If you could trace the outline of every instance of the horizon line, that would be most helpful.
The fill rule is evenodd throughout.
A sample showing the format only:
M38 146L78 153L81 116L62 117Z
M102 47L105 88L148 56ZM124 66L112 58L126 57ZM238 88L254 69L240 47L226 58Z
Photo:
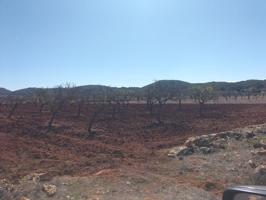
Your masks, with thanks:
M216 83L236 83L248 81L265 81L266 79L251 79L232 81L215 81L197 82L193 82L185 81L177 79L162 79L160 80L156 80L152 82L142 86L122 86L114 85L96 84L92 84L76 85L72 82L66 82L59 84L56 85L52 87L46 86L34 87L36 86L22 88L13 90L11 90L6 87L1 87L0 85L0 89L5 89L11 92L13 92L26 89L37 89L42 88L47 89L51 89L61 85L63 85L67 83L73 84L74 87L94 86L110 87L117 88L142 88L148 85L152 84L156 82L163 81L178 81L187 83L192 84L199 84Z

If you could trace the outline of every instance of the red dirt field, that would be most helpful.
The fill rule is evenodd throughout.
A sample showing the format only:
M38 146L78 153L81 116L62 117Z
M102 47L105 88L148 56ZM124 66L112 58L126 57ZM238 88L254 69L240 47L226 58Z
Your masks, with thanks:
M28 104L19 107L19 109L12 119L7 119L7 114L6 110L2 108L0 112L0 179L5 178L13 182L24 176L33 172L49 172L51 176L60 175L81 175L95 173L103 169L114 169L121 166L131 168L135 166L144 166L155 161L159 161L162 157L159 154L159 150L179 145L188 137L194 135L198 135L229 130L250 125L266 123L266 105L250 105L246 104L232 105L206 105L205 111L203 117L199 117L197 105L183 105L182 111L178 111L177 105L165 105L162 118L164 125L160 126L156 124L147 111L145 105L129 105L128 109L123 109L117 116L116 120L111 120L111 108L106 110L99 116L94 128L97 132L94 138L87 137L86 126L87 119L84 115L79 118L75 117L76 107L72 106L60 113L57 117L54 125L54 129L50 132L46 134L46 127L49 117L49 111L42 114L38 114L38 107ZM89 110L83 111L83 114L90 113L94 106L90 106Z

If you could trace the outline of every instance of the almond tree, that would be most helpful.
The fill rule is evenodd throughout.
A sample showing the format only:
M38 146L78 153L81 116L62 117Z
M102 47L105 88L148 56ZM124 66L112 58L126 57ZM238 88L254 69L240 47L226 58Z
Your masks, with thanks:
M213 88L211 87L198 86L193 88L192 87L191 98L199 104L199 113L201 117L204 106L208 101L216 99L217 97L215 93Z
M7 118L10 118L8 119L12 118L13 114L14 115L20 104L22 104L23 100L24 99L20 96L8 96L7 99L8 102L7 103L9 106L10 107Z
M48 104L49 100L50 97L48 93L48 89L41 89L37 90L33 97L35 102L37 103L38 106L39 104L39 113L41 114L43 111L44 107Z
M162 120L161 119L162 111L165 104L166 106L167 101L168 101L172 98L171 94L166 91L163 91L163 88L158 88L158 91L156 95L155 96L155 102L156 102L158 106L156 115L156 119L158 123L159 124L163 124Z
M116 114L120 109L120 103L118 94L111 88L109 88L109 87L105 89L104 94L104 100L108 105L110 109L111 107L111 115L113 120L117 119L116 118Z
M95 131L93 131L93 128L92 130L94 124L96 121L98 116L104 111L105 105L103 102L97 102L99 103L95 103L94 106L94 111L93 111L91 116L90 116L87 124L88 126L87 131L88 129L89 136L93 136L95 135Z
M88 136L93 137L96 133L97 132L93 131L93 126L97 120L98 116L104 111L106 103L106 98L105 93L107 92L103 91L99 91L95 92L90 92L90 94L87 94L86 97L88 98L87 101L88 103L89 101L89 105L92 106L93 110L92 113L89 113L87 122L87 126ZM91 103L90 99L90 96L92 96L93 100Z
M153 115L153 111L154 105L156 102L154 98L155 91L154 93L153 88L149 88L151 87L147 88L145 92L146 94L145 93L146 99L146 106L150 113L150 115Z
M181 111L182 107L182 102L188 95L188 86L182 85L175 85L177 86L172 86L170 89L170 93L172 93L172 96L176 97L176 98L178 101L178 110Z
M165 104L173 97L173 94L174 90L168 85L164 85L159 81L157 82L156 82L146 90L147 104L148 107L150 111L150 114L156 118L158 124L163 124L162 120L161 119L162 111ZM156 109L157 107L156 113L154 113L154 106L157 105Z
M122 110L126 111L127 110L131 99L133 95L133 93L132 91L128 91L125 89L120 89L106 88L104 96L105 96L105 101L108 105L111 110L112 119L115 120L118 113L121 113Z
M49 94L49 98L48 105L50 109L51 115L50 119L48 123L48 131L51 130L52 126L53 123L56 117L63 107L67 102L68 101L72 100L75 94L74 91L74 86L68 83L67 84L58 86L52 89Z
M80 118L82 109L85 103L85 100L86 98L82 96L78 96L80 97L77 99L77 111L76 115L79 119Z
M87 94L88 96L88 91L83 91L81 88L77 87L72 89L73 93L74 94L75 94L72 99L73 99L74 104L77 106L76 115L77 118L81 118L80 117L82 113L82 110L85 106L88 100Z
M3 100L4 99L0 98L0 112L1 112L3 105Z

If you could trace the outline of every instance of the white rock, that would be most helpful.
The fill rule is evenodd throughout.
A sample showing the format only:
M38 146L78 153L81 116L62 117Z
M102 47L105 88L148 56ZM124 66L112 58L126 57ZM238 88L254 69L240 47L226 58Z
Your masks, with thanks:
M43 191L50 197L55 195L57 191L57 187L55 185L51 185L45 184L43 186Z

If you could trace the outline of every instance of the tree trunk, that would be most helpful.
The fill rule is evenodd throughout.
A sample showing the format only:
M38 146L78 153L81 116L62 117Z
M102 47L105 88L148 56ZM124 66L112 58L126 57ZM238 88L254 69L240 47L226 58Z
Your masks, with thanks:
M117 112L120 113L121 111L121 106L120 102L117 102Z
M45 104L41 104L39 111L39 113L42 113L45 106Z
M15 103L13 107L11 109L8 116L9 119L13 116L18 106L18 103Z
M162 103L159 103L159 105L158 110L156 115L156 119L158 123L158 124L162 124L161 117L162 107Z
M116 105L113 105L112 108L112 119L115 120L116 118Z
M56 116L59 112L63 106L64 105L64 101L62 101L58 104L57 105L53 110L52 108L52 115L48 124L48 131L51 130L52 126L53 123Z
M153 103L151 101L149 107L150 115L153 115Z
M51 130L53 122L57 114L57 111L56 111L54 112L53 112L49 122L48 125L48 130Z
M146 107L149 111L150 101L148 98L146 101Z
M93 112L93 114L88 123L88 130L89 136L93 136L94 134L92 131L92 127L95 122L97 118L97 117L104 108L104 103L103 105L99 105L101 106L97 108L97 104L96 106L96 110Z
M199 113L202 118L203 115L204 103L206 102L199 102Z
M182 107L182 99L179 99L179 107L178 105L179 111L181 111Z
M91 130L94 123L96 119L98 114L96 110L93 114L93 115L88 124L88 132L90 136L92 134L92 130Z
M79 118L81 115L81 113L82 103L79 103L78 106L77 115L75 115Z

